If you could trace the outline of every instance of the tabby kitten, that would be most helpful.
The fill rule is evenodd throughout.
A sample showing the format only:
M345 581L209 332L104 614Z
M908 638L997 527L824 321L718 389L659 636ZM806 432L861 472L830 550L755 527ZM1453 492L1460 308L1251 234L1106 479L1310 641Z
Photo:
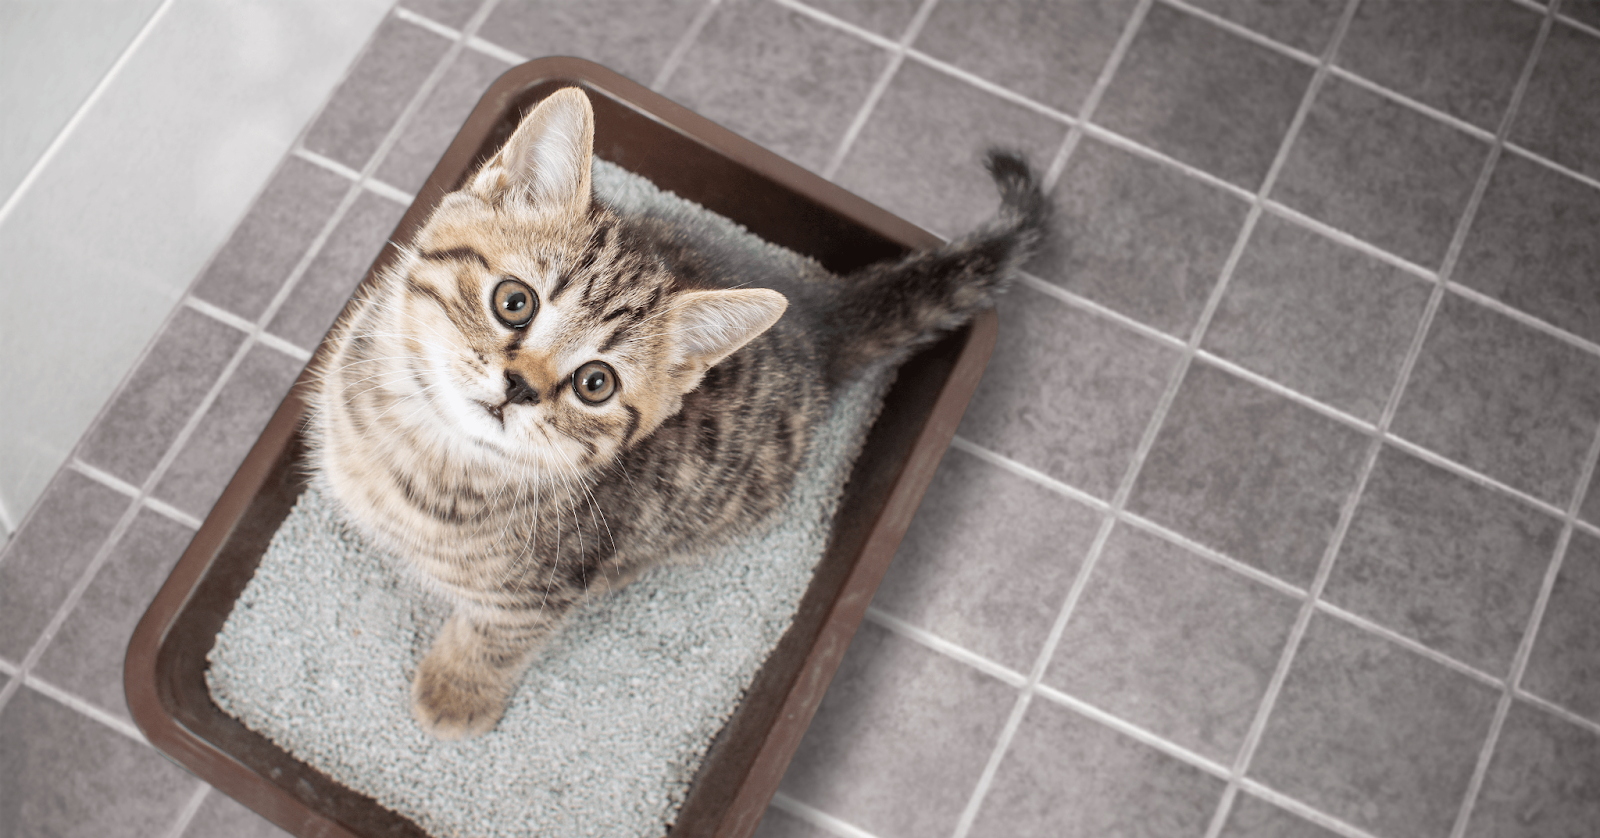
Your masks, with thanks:
M1004 197L999 219L963 240L839 278L815 266L807 276L735 276L717 255L697 250L679 230L649 216L622 217L591 194L592 109L582 91L565 88L528 114L505 146L459 190L446 196L399 261L339 322L321 359L311 424L314 467L346 516L454 602L456 608L417 669L412 688L412 712L425 731L443 740L475 736L493 727L528 660L579 602L621 586L654 564L749 531L782 502L835 389L873 360L902 356L984 309L1039 240L1050 207L1026 164L1016 156L991 152L988 166Z

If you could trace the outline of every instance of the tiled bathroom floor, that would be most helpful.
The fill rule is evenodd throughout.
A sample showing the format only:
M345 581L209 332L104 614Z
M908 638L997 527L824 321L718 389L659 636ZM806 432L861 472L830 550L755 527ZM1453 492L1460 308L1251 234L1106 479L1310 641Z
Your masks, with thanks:
M130 723L119 686L122 651L134 622L481 90L521 57L571 53L603 62L938 233L958 234L994 207L977 155L991 142L1022 148L1047 172L1060 208L1060 242L1003 301L1001 343L948 456L759 833L766 838L937 836L1591 836L1600 820L1600 491L1589 491L1600 450L1600 62L1600 4L1476 0L976 2L563 2L403 0L0 556L0 823L5 835L271 835L277 830L149 750Z

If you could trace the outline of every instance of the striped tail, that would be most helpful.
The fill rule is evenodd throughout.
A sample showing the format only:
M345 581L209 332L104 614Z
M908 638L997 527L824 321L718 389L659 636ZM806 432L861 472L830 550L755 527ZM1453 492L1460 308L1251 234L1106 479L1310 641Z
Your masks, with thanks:
M846 379L868 363L924 345L967 322L973 315L991 306L1022 264L1038 251L1046 235L1053 208L1032 169L1019 153L991 148L985 163L1002 196L997 216L972 233L932 250L912 253L897 261L873 264L845 278L851 289L828 327L833 334L836 351L827 370L830 386Z

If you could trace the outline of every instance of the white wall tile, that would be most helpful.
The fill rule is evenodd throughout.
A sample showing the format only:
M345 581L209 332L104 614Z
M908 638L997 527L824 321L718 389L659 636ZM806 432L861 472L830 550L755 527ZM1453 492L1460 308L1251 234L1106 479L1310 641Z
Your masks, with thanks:
M14 523L21 518L207 260L219 247L296 137L347 70L393 0L252 0L173 0L43 168L0 220L0 482L0 500ZM85 13L80 26L99 27L96 15Z

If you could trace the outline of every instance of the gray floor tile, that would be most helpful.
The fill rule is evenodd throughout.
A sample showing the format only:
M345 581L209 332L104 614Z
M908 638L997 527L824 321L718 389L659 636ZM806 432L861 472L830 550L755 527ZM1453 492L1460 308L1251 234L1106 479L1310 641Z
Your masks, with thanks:
M1521 686L1530 692L1600 722L1600 540L1581 530L1575 530L1550 597Z
M1015 698L1012 689L955 661L869 623L862 624L784 778L781 792L883 838L913 838L950 832L981 773Z
M484 5L484 0L401 0L398 7L415 12L431 20L458 29L462 27L474 12Z
M1262 183L1311 80L1313 68L1251 42L1199 18L1160 4L1153 5L1094 116L1094 122L1252 191Z
M268 331L304 349L313 350L320 342L394 231L406 208L391 200L363 191L339 223L268 325Z
M285 396L303 364L268 347L257 345L252 348L227 382L153 492L154 496L197 518L204 518Z
M1001 333L986 373L966 411L958 432L968 439L1108 501L1126 471L1145 428L1178 361L1177 351L1024 286L1015 288L1000 300Z
M1203 340L1204 349L1376 425L1415 335L1432 286L1413 275L1270 214L1262 215Z
M959 450L948 451L874 600L875 607L1024 674L1031 669L1099 526L1099 515L1082 505Z
M1067 134L1067 126L909 59L901 65L834 177L840 185L932 231L952 237L961 235L993 215L999 196L982 163L984 150L997 144L1024 152L1041 175L1049 165Z
M1513 3L1478 0L1419 3L1409 0L1363 0L1335 57L1335 63L1383 86L1490 131L1497 130L1541 26L1541 13Z
M1510 140L1591 177L1600 177L1600 149L1593 140L1600 133L1600 98L1593 94L1600 86L1600 38L1559 22L1551 30L1527 88L1510 135Z
M1600 820L1600 736L1519 701L1512 704L1465 833L1468 838L1590 838Z
M836 838L832 833L770 806L766 811L752 838Z
M43 679L118 716L129 718L123 686L123 659L132 631L195 533L190 529L147 509L141 509L35 667L35 672Z
M1375 834L1429 838L1447 836L1467 788L1478 753L1486 737L1498 696L1491 688L1336 619L1320 614L1314 616L1249 770L1250 776Z
M917 11L923 4L923 0L878 0L874 2L862 2L858 0L805 0L805 5L824 12L888 38L898 40L910 25Z
M1057 206L1056 240L1031 269L1042 278L1187 341L1219 277L1247 212L1247 204L1232 194L1176 170L1085 137L1074 150L1052 194Z
M1295 209L1425 267L1439 267L1487 156L1488 144L1450 126L1333 76L1322 87L1270 196Z
M889 52L802 13L767 3L733 2L720 7L697 38L663 92L674 101L811 170L820 172L827 164L869 92L889 62Z
M1600 425L1600 358L1453 294L1445 298L1433 322L1392 425L1394 433L1563 508L1576 490L1582 460Z
M1343 8L1348 4L1342 0L1200 0L1188 0L1189 3L1279 42L1319 57L1329 44Z
M1507 676L1559 536L1561 522L1531 507L1390 447L1380 453L1323 595L1330 602L1495 676Z
M303 140L305 148L357 170L362 169L450 44L445 38L391 15L378 28L369 44L348 75L331 97Z
M1235 800L1223 830L1220 838L1337 838L1337 834L1263 800L1241 792Z
M689 28L696 14L705 6L707 0L660 0L643 5L632 0L507 0L496 7L479 33L481 37L529 58L556 55L574 55L586 58L645 85L650 85L671 52Z
M189 308L180 306L160 334L143 362L130 375L121 392L86 435L79 449L80 459L136 486L142 485L245 339L244 333Z
M1341 510L1356 482L1356 472L1369 442L1363 435L1278 395L1198 361L1192 365L1139 476L1127 508L1221 552L1300 586L1309 584L1336 525Z
M1114 835L1123 838L1160 838L1203 834L1222 793L1224 782L1043 698L1034 698L1000 766L969 834L977 838L1012 838L1016 836L1048 835L1063 838L1097 838Z
M1450 278L1588 340L1600 344L1600 235L1600 190L1519 155L1512 153L1501 156Z
M1230 764L1242 742L1275 668L1299 607L1300 602L1150 534L1122 525L1112 535L1082 597L1069 620L1045 679L1046 683L1223 764Z
M197 785L194 778L150 749L25 687L16 694L0 714L0 821L7 836L50 836L54 838L142 838L164 835Z
M289 834L258 814L234 800L223 792L213 788L184 832L181 838L287 838Z
M63 468L49 484L29 518L13 536L0 555L0 655L19 665L131 503L131 499L71 470Z
M915 49L1068 114L1077 114L1101 73L1134 8L1135 0L1092 0L1088 2L1052 3L1035 0L1006 0L1002 2L948 2L937 5L913 45Z
M407 124L375 173L377 179L412 193L419 190L463 125L467 117L489 86L513 65L472 50L464 50L457 56Z
M316 238L353 183L316 165L288 156L192 290L195 296L251 321L257 320Z

